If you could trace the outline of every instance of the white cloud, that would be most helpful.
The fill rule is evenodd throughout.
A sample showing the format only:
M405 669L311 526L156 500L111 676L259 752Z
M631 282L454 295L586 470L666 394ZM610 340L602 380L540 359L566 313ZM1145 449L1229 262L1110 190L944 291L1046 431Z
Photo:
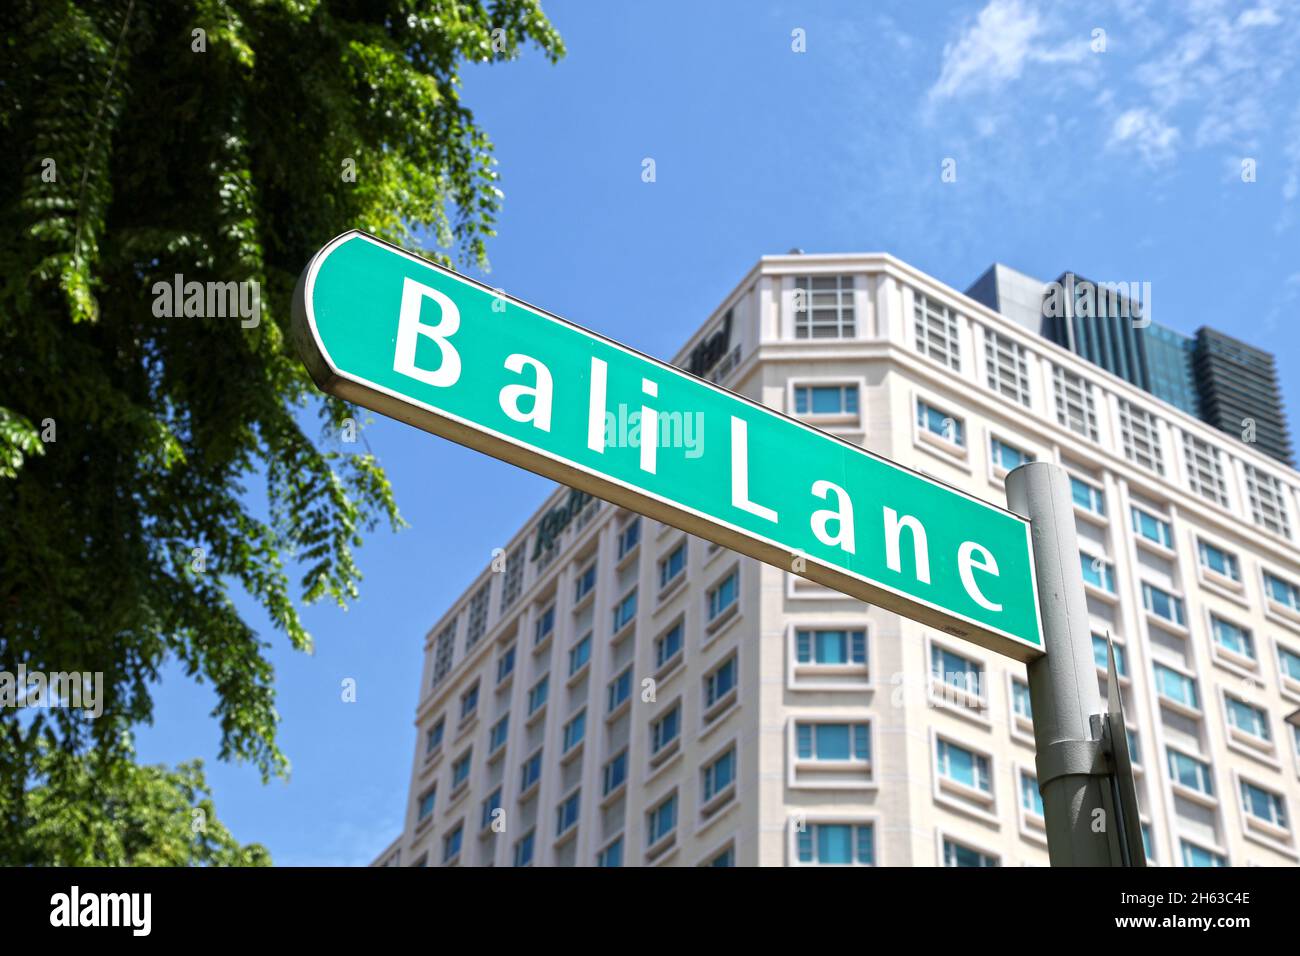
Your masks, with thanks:
M945 46L940 76L928 92L931 103L964 95L995 90L1021 76L1027 64L1077 62L1088 52L1087 42L1082 39L1057 43L1047 42L1048 26L1035 8L1020 0L991 0L959 38Z
M893 18L887 15L880 15L876 21L878 33L888 39L902 51L910 51L915 43L915 38L902 29Z
M1280 23L1281 19L1275 10L1267 6L1262 6L1241 13L1237 21L1238 27L1247 28L1258 26L1274 26Z
M1258 149L1259 137L1272 132L1276 95L1285 93L1297 50L1296 31L1272 32L1263 30L1283 22L1275 0L1271 0L1234 16L1230 7L1216 0L1202 0L1180 9L1180 22L1166 22L1171 32L1149 50L1149 58L1133 73L1140 89L1136 98L1168 125L1178 126L1180 122L1195 133L1192 142L1197 147L1228 145L1235 151L1249 155ZM1287 17L1295 16L1295 0L1287 0Z
M1047 0L976 0L972 13L958 22L942 52L936 76L923 97L918 118L930 125L943 109L943 133L948 140L974 146L995 141L1005 151L1013 138L1040 149L1060 140L1075 143L1102 141L1114 157L1133 157L1152 168L1167 168L1187 152L1208 151L1239 169L1242 157L1258 160L1262 184L1282 199L1278 230L1287 230L1300 221L1300 115L1294 94L1300 79L1300 0L1104 0L1085 16L1067 15ZM1094 29L1106 30L1107 49L1093 53L1089 43ZM1072 126L1052 126L1050 116L1068 117Z
M1123 113L1114 121L1107 146L1114 148L1129 148L1135 150L1151 166L1161 165L1173 158L1180 135L1178 130L1164 122L1155 112L1144 108L1132 108Z

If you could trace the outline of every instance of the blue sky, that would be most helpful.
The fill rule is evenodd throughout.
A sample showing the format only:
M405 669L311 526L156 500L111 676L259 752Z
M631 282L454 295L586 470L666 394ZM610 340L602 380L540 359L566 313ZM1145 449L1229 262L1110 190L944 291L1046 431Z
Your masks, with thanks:
M595 4L572 1L545 5L570 52L556 67L536 55L465 71L463 97L496 143L505 201L488 281L528 301L660 357L669 357L763 253L884 250L962 290L993 260L1048 280L1069 268L1098 281L1151 282L1154 320L1186 332L1209 324L1277 353L1287 398L1300 390L1300 4L1096 2L1077 12L1029 0L929 2ZM360 553L362 598L346 612L324 605L305 610L317 650L296 655L249 601L240 604L271 646L292 778L263 786L252 767L217 763L211 692L170 669L157 689L156 723L140 732L140 757L149 762L205 757L219 812L241 840L266 843L278 864L365 864L401 829L415 739L413 724L425 632L545 496L549 482L394 422L376 419L363 433L391 476L408 529L374 534ZM339 685L356 679L357 702L342 703ZM641 181L645 158L655 160L655 182ZM956 160L956 182L940 179L947 159ZM796 29L804 31L806 52L792 51ZM1243 161L1253 161L1255 182L1243 182Z

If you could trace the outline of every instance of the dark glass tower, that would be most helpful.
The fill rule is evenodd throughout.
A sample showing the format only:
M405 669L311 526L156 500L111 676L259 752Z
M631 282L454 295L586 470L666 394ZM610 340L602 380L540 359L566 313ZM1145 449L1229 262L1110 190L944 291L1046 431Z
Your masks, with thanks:
M1255 444L1263 452L1288 464L1292 463L1292 449L1284 413L1274 356L1208 327L1203 327L1196 332L1193 349L1193 366L1201 403L1201 417L1219 429Z
M1116 286L1099 286L1071 272L1063 273L1054 283L1043 282L995 263L967 291L967 295L1174 406L1290 465L1292 454L1274 356L1207 327L1202 327L1193 338L1150 321L1144 312L1150 301L1137 301Z
M1192 415L1199 415L1199 406L1192 365L1192 341L1174 330L1152 323L1144 314L1146 304L1112 288L1101 286L1068 272L1046 287L1043 330L1045 336L1125 380Z

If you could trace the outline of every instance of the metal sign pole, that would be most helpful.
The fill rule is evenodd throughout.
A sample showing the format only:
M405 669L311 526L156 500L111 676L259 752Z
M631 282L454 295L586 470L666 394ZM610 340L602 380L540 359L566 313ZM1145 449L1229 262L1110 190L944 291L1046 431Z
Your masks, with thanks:
M1032 461L1013 470L1006 478L1008 508L1030 519L1046 655L1027 665L1037 756L1038 782L1043 805L1051 866L1122 866L1120 822L1110 810L1110 763L1101 721L1094 726L1094 716L1106 714L1100 695L1082 577L1069 474L1059 464Z
M1112 801L1118 807L1120 826L1116 827L1122 846L1122 866L1146 867L1146 851L1141 828L1140 814L1121 694L1115 648L1110 635L1107 630L1108 666L1108 684L1106 724L1107 748L1112 768Z

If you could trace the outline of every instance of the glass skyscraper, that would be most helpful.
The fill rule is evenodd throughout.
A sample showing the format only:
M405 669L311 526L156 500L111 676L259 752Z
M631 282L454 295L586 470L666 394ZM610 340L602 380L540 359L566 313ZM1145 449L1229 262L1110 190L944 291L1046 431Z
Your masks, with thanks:
M1205 326L1192 337L1149 320L1150 292L1146 283L1094 283L1070 271L1048 284L996 263L972 284L965 294L1141 389L1288 464L1293 458L1273 356Z
M1200 405L1192 365L1193 340L1172 329L1155 323L1139 330L1139 344L1143 351L1145 369L1148 376L1148 384L1143 387L1157 397L1191 414L1200 416Z

